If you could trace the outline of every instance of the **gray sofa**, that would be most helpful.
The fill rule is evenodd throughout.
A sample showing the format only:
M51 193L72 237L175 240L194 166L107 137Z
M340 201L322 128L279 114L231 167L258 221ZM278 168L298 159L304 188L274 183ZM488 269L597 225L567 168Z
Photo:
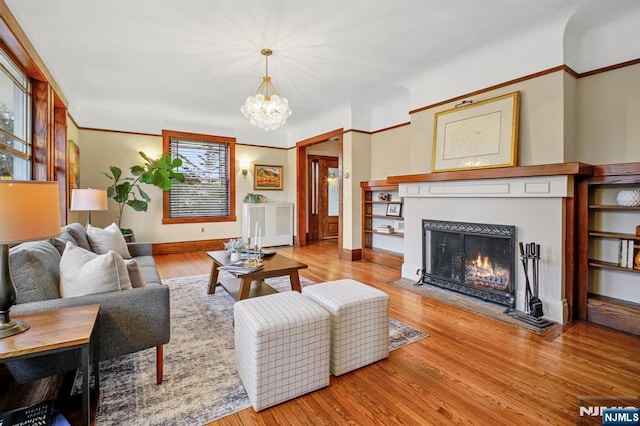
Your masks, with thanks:
M83 225L75 223L64 227L59 238L20 244L10 249L9 258L11 276L17 291L16 303L11 309L12 317L21 314L89 304L100 304L97 326L99 360L103 361L153 347L157 347L156 378L158 384L162 383L163 347L170 340L170 301L169 288L162 284L156 269L149 243L128 243L129 252L140 266L146 283L144 287L75 297L61 298L59 290L59 264L66 241L72 241L79 247L92 250ZM16 381L23 383L75 369L81 366L80 350L18 361L6 362L7 366Z

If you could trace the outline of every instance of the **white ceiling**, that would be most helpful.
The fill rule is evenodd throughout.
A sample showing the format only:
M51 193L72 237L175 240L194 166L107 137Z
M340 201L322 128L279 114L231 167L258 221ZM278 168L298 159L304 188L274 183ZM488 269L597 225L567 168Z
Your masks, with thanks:
M444 61L492 42L556 21L579 20L574 26L584 32L603 20L619 18L631 9L637 11L640 1L633 0L292 0L5 0L68 99L70 114L81 127L98 128L159 134L163 128L240 137L239 142L287 146L287 126L303 126L311 119L344 105L352 108L380 103L406 92L405 82ZM285 127L268 133L252 127L238 109L258 86L264 73L264 58L259 52L265 46L275 51L269 62L269 73L281 94L289 100L294 113Z

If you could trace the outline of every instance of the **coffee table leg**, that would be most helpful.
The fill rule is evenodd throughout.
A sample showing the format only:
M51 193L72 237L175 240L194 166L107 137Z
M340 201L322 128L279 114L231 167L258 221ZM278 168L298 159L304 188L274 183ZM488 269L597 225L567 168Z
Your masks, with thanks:
M218 273L219 275L218 266L217 264L214 260L212 263L212 267L210 273L208 292L208 294L214 294L216 288L218 284Z
M301 286L298 272L299 271L295 270L289 274L292 291L294 291L301 292Z
M241 286L239 294L239 300L243 300L248 298L250 293L251 286L253 279L250 277L243 277L245 278L241 278Z

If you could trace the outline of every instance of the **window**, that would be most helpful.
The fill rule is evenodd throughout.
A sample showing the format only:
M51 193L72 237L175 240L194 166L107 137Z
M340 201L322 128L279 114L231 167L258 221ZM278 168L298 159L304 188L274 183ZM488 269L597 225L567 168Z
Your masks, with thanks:
M13 63L1 49L0 52L0 179L31 180L31 163L30 122L30 95L29 82L27 78Z
M235 221L235 139L226 137L203 135L163 130L163 152L174 158L180 158L183 162L182 166L177 171L185 175L185 183L174 181L171 189L164 194L163 223L178 223L228 221Z

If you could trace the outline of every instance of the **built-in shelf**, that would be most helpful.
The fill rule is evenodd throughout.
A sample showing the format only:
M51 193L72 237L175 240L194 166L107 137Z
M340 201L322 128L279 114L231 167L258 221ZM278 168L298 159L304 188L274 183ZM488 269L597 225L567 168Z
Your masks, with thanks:
M362 259L368 261L400 269L404 259L404 254L393 249L399 247L398 240L404 238L404 233L400 232L385 233L376 231L376 226L384 224L394 226L396 221L405 221L403 216L389 216L384 214L385 206L391 204L402 204L403 200L398 198L398 185L391 185L384 181L367 181L361 182L362 200ZM378 200L379 193L390 193L392 199L387 201Z
M629 240L637 242L630 245L634 251L631 255L636 255L639 247L640 235L623 231L632 231L640 222L640 206L621 206L614 203L615 191L625 187L640 187L640 163L625 163L597 166L593 166L593 175L586 180L586 195L589 200L584 203L585 211L582 217L586 220L583 229L589 230L579 235L581 260L580 275L584 281L584 289L590 288L589 281L595 280L590 287L621 295L625 294L618 285L640 285L640 269L625 267L616 262L606 261L601 258L611 258L611 243L602 240ZM587 293L586 298L586 319L591 322L640 336L640 304L625 299L604 294ZM611 275L608 271L627 274L623 281ZM624 250L623 243L620 250Z

